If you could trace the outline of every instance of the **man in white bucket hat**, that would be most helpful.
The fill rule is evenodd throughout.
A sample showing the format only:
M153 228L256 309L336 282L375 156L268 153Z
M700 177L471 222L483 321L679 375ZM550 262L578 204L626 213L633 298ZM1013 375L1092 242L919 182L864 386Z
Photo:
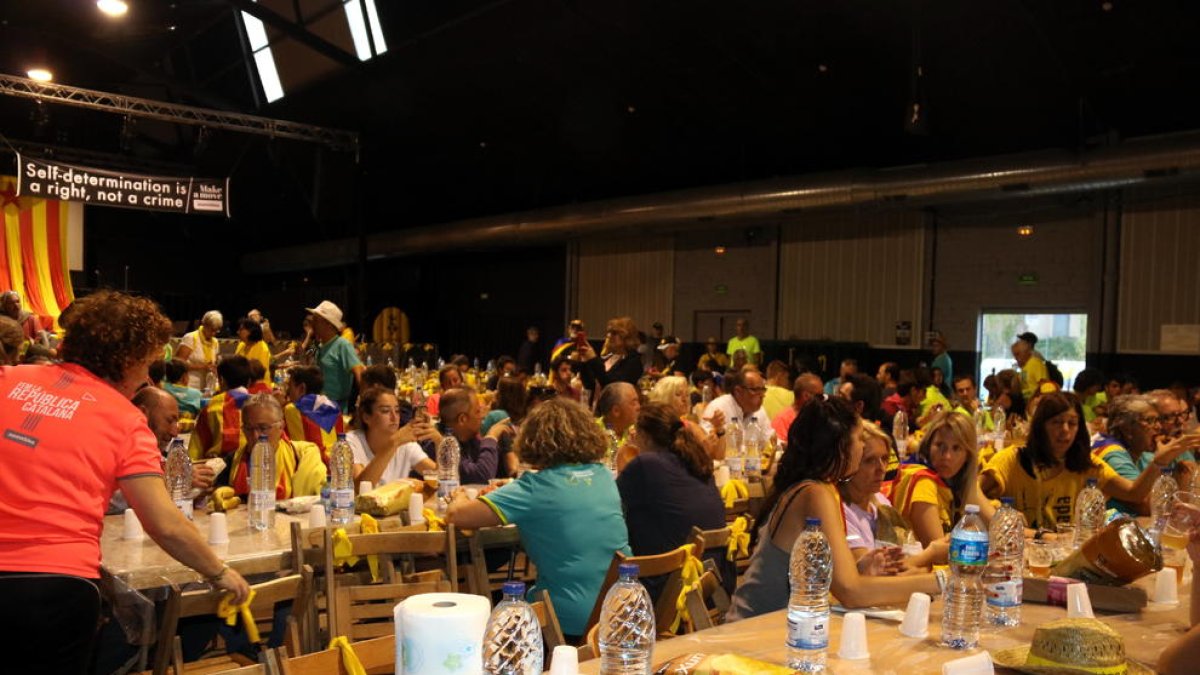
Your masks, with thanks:
M344 328L343 314L340 308L332 302L324 300L314 308L305 308L311 317L314 334L318 341L317 361L325 381L324 392L327 397L336 402L345 410L350 396L353 381L360 382L361 373L365 368L359 359L353 345L338 333Z

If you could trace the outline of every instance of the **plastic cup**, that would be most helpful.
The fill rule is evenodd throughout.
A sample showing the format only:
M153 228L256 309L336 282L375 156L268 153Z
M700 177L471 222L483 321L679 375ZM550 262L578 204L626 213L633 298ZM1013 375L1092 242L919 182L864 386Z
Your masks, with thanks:
M1075 583L1067 585L1067 618L1095 618L1090 601L1086 583Z
M1151 601L1160 604L1179 604L1177 578L1175 570L1170 568L1164 568L1155 574L1155 582Z
M914 638L923 639L928 636L928 623L931 601L931 597L925 593L913 592L910 597L905 613L904 619L899 628L902 635Z
M209 529L208 542L214 545L225 544L229 543L229 539L227 519L225 513L215 512L209 516Z
M425 522L423 515L424 502L422 494L415 492L410 495L410 499L408 507L409 519L409 524L419 524Z
M578 671L578 649L569 645L560 645L555 647L552 653L552 657L550 671L550 675L577 675Z
M133 510L130 508L125 510L124 515L124 521L123 538L129 540L140 540L144 538L144 531L140 522Z
M365 494L371 492L374 488L374 484L370 481L361 481L359 484L359 494Z
M845 660L858 660L871 658L867 643L865 616L862 612L849 612L844 615L838 657Z
M720 488L724 486L730 479L730 470L728 466L722 465L715 470L714 475L714 479L717 487Z
M466 488L465 492L468 499L472 500L476 499L479 495L479 490L475 488Z
M994 675L994 666L988 651L982 651L974 655L950 661L942 665L942 675Z
M313 505L313 507L309 512L309 528L324 528L327 524L327 515L324 507L319 503Z

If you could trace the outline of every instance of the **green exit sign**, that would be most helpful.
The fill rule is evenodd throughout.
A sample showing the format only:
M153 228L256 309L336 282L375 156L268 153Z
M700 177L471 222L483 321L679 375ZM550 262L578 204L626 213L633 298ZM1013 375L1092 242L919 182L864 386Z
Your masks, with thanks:
M1018 285L1031 286L1038 284L1038 275L1035 273L1025 273L1019 275L1017 279Z
M723 284L717 284L714 289L717 294L725 294L729 291L727 285Z

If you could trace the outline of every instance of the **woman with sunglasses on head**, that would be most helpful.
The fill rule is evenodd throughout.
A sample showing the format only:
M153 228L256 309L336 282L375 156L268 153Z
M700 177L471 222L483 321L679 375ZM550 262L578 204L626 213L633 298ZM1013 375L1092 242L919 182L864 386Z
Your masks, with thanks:
M809 517L819 518L821 529L830 545L833 565L831 592L842 605L850 608L881 604L901 604L914 592L937 594L944 583L944 575L868 576L867 571L886 574L903 568L900 548L878 549L856 561L849 546L840 497L835 485L850 478L858 471L863 451L863 426L849 403L842 398L819 398L804 406L789 431L787 448L779 465L773 489L764 503L759 520L762 524L757 545L743 582L735 594L728 616L731 621L785 608L789 597L788 574L791 549Z
M606 329L606 338L599 357L589 343L584 342L579 345L577 352L582 362L581 373L585 387L591 390L604 387L613 382L626 382L637 387L644 370L640 355L636 352L639 344L638 330L630 317L618 317L609 320Z

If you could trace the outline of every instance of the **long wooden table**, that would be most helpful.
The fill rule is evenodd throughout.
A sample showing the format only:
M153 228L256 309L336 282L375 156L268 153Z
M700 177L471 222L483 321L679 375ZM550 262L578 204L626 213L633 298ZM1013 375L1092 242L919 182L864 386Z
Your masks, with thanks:
M830 622L829 671L835 673L873 673L886 674L941 673L941 664L976 653L979 649L967 652L952 650L938 645L943 601L935 599L930 614L929 636L923 640L908 638L899 633L899 623L877 619L866 619L870 660L850 661L837 658L843 620L836 612ZM673 657L694 652L712 654L733 653L777 664L786 664L786 610L772 613L659 642L655 646L652 662L655 666ZM1114 614L1096 613L1096 617L1113 627L1123 636L1127 655L1152 667L1163 649L1189 628L1188 604L1190 585L1180 589L1180 605L1158 612L1151 608L1138 613ZM995 650L1029 644L1037 625L1067 616L1064 607L1025 603L1022 609L1022 620L1019 626L1001 630L985 627L981 632L981 649ZM599 672L599 658L580 663L580 673L590 674ZM1149 577L1137 582L1149 590ZM1014 672L997 668L998 672Z

